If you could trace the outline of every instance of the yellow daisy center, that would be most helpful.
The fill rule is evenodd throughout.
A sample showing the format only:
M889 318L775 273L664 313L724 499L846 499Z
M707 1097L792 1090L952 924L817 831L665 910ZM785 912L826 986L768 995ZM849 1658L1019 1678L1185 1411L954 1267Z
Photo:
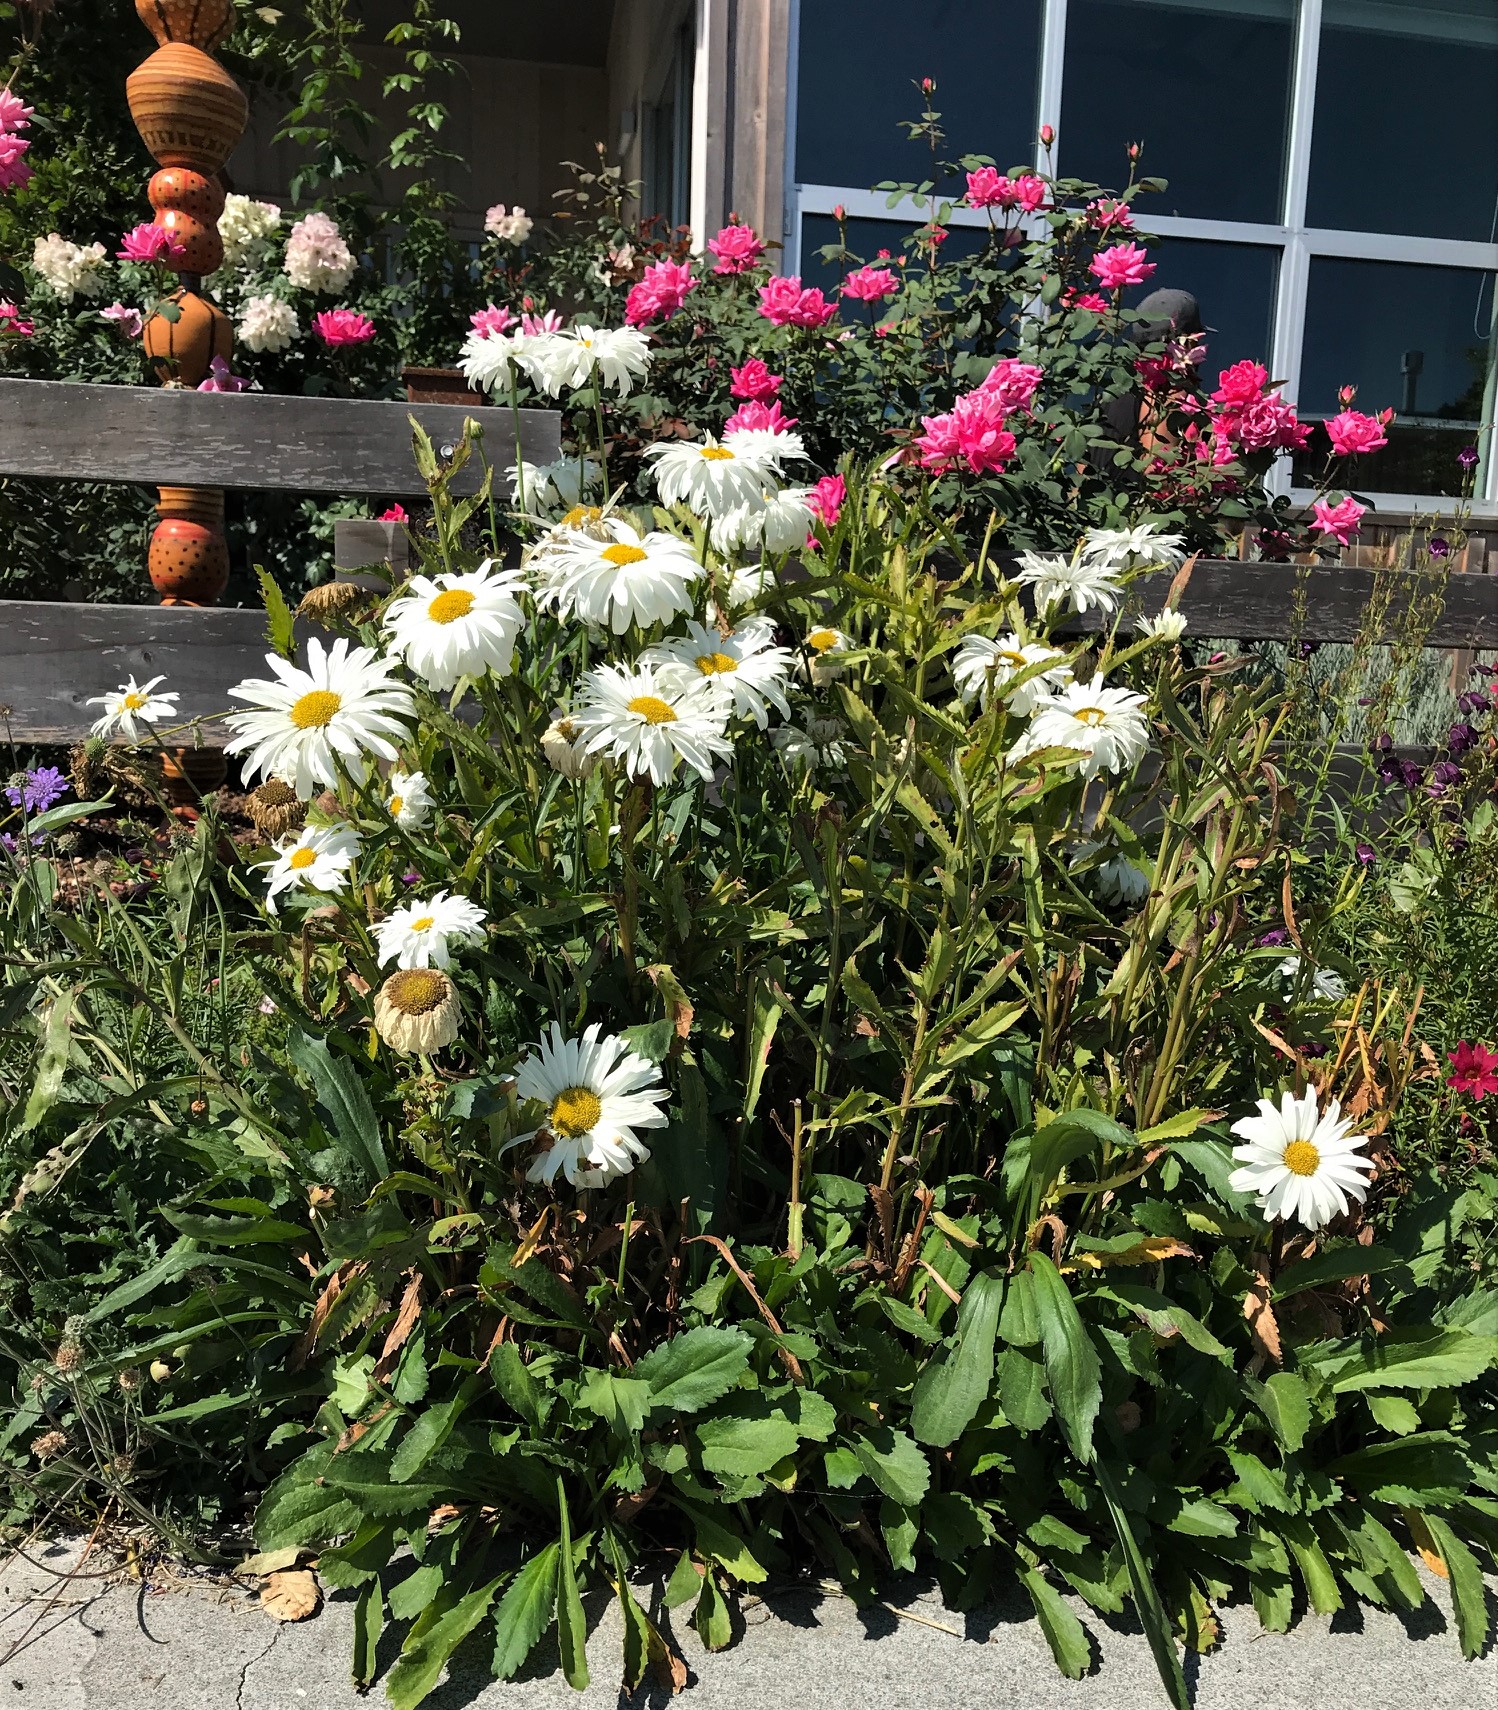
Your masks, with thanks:
M389 978L384 989L384 994L398 1011L406 1015L424 1014L439 1007L448 997L450 986L446 976L435 970L401 970Z
M434 924L434 917L429 915L414 919L410 924L410 930L418 932L422 932L430 930Z
M807 645L818 653L823 653L833 648L837 645L839 638L836 631L828 628L813 630L807 637Z
M289 857L288 864L291 869L301 871L313 866L317 858L317 852L313 847L301 846L292 851Z
M404 797L397 794L391 797L389 803L389 810L392 816L399 817L404 808Z
M576 527L599 522L602 514L600 507L580 504L571 507L561 519L559 526Z
M128 692L123 696L121 704L123 710L135 711L144 707L147 703L147 696L134 692Z
M709 446L701 448L700 454L702 459L711 461L734 460L735 454L732 449L722 446Z
M638 715L652 726L665 724L677 721L677 716L673 708L661 698L651 695L641 695L633 698L627 703L627 710Z
M295 727L302 730L326 727L340 710L342 702L340 694L326 689L317 689L302 695L290 708L289 717Z
M1073 715L1078 721L1090 726L1098 726L1105 722L1108 715L1106 709L1097 707L1085 707L1076 710Z
M734 657L719 651L698 656L695 662L699 672L705 676L735 672L738 668L738 662Z
M646 560L648 556L647 552L639 547L625 543L616 543L604 549L601 555L606 561L616 566L623 566L638 563Z
M996 658L1022 668L1029 663L1022 653L1014 651L1000 649L997 653Z
M428 617L432 622L442 625L447 625L468 615L474 606L476 596L468 589L447 589L435 596L429 604Z
M576 1139L590 1132L599 1122L602 1112L601 1101L596 1093L585 1087L571 1087L563 1090L553 1101L548 1120L548 1127L556 1134L568 1139Z
M1320 1167L1321 1157L1319 1149L1310 1141L1296 1138L1286 1146L1282 1160L1286 1168L1295 1176L1306 1177L1314 1175Z

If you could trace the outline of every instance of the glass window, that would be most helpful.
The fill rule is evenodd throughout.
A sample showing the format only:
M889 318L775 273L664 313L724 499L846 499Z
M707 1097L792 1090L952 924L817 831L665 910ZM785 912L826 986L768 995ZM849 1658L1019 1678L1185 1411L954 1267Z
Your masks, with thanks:
M1125 293L1125 307L1133 308L1154 289L1167 288L1188 290L1196 297L1207 332L1204 377L1244 358L1268 364L1273 328L1273 312L1280 252L1274 247L1167 238L1149 246L1156 270L1150 281Z
M946 134L944 159L975 152L995 157L1001 168L1033 159L1042 0L857 0L800 0L795 175L799 182L866 188L882 180L913 181L930 176L925 143L912 144L897 121L918 119L922 100L914 85L925 75L937 79L935 100Z
M838 224L830 215L804 215L801 232L800 275L807 286L819 286L830 297L840 285L844 270L834 263L824 261L818 253L822 247L839 243ZM882 248L895 257L907 256L903 243L917 227L901 221L857 218L847 220L847 247L866 261L873 261ZM975 254L982 248L989 236L987 227L951 227L942 249L942 260ZM864 312L864 304L849 305L849 314L856 308L861 318Z
M1299 401L1302 416L1312 418L1337 412L1337 390L1346 383L1358 386L1357 408L1372 413L1391 405L1398 413L1387 448L1360 461L1355 480L1367 491L1441 494L1456 491L1461 483L1455 455L1477 439L1492 348L1493 276L1474 270L1316 257L1311 264ZM1319 450L1308 465L1297 464L1297 477L1319 464L1327 445L1318 434Z
M1165 196L1149 198L1148 209L1186 217L1272 222L1280 218L1294 42L1294 0L1069 0L1058 161L1065 174L1116 187L1127 178L1126 144L1143 142L1142 172L1169 180ZM1372 115L1378 109L1361 101L1359 107Z
M1325 0L1306 223L1315 228L1377 231L1492 242L1498 213L1498 0Z
M641 193L641 212L645 217L659 219L669 227L685 226L689 218L693 77L695 46L690 24L679 30L674 55L665 75L657 102L646 107L643 114L643 183Z

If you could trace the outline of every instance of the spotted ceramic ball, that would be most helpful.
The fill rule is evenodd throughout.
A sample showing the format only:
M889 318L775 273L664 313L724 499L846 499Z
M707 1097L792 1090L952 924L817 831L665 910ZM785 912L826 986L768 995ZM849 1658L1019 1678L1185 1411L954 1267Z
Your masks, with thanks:
M206 226L215 226L223 210L225 199L223 188L217 180L185 167L169 167L156 172L150 180L147 193L152 207L158 210L175 210Z
M180 518L166 518L157 526L150 543L148 563L151 582L162 599L187 603L212 603L221 595L228 582L229 562L227 543L215 529Z

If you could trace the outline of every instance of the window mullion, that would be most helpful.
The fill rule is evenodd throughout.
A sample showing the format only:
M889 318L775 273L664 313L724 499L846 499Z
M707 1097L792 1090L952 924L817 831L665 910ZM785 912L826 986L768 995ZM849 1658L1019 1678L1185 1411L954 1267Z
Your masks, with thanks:
M1283 211L1286 226L1297 233L1305 229L1315 112L1315 101L1323 6L1323 0L1301 0L1296 41L1291 105L1287 140Z
M1046 164L1046 152L1039 146L1038 135L1041 125L1050 124L1056 132L1056 140L1049 157L1052 170L1059 173L1059 154L1064 142L1061 129L1067 13L1067 0L1044 0L1036 110L1038 115L1035 160L1038 167Z

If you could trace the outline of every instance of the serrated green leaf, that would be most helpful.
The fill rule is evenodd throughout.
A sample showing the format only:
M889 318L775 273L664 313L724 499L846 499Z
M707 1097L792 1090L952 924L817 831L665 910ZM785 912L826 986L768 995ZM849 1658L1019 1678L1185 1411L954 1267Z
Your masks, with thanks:
M650 1351L632 1368L631 1377L649 1384L651 1411L697 1412L730 1391L748 1368L752 1339L742 1331L702 1326L678 1335Z
M501 1599L494 1616L495 1638L492 1672L496 1679L507 1680L513 1677L552 1622L557 1596L559 1546L554 1543L547 1546L520 1569Z
M392 1710L415 1710L434 1688L443 1669L458 1646L481 1623L504 1577L499 1576L468 1592L428 1625L414 1628L386 1682L386 1694Z
M1085 1464L1093 1459L1093 1429L1101 1404L1101 1364L1064 1280L1052 1262L1037 1251L1029 1255L1046 1372L1052 1403L1072 1453Z
M851 1447L862 1469L886 1496L906 1507L917 1507L929 1487L930 1469L925 1456L912 1438L902 1431L885 1427L853 1439Z
M265 566L257 564L254 568L267 618L267 641L272 650L285 659L294 661L296 652L295 624L294 615L276 581Z
M1436 1549L1448 1571L1458 1636L1463 1656L1470 1660L1480 1655L1486 1644L1490 1627L1483 1575L1475 1556L1447 1522L1436 1514L1425 1512L1422 1518Z
M1058 1669L1068 1679L1081 1679L1093 1662L1091 1644L1081 1622L1059 1593L1038 1569L1025 1569L1019 1576L1030 1596L1040 1626L1049 1644Z
M912 1399L911 1431L919 1442L945 1448L966 1430L989 1395L994 1381L996 1336L1005 1287L1003 1277L980 1271L968 1279L959 1308L952 1346L932 1355L917 1380Z
M573 1555L569 1510L561 1476L557 1480L560 1532L558 1551L557 1615L558 1637L564 1677L575 1690L584 1690L590 1682L586 1655L586 1626Z

